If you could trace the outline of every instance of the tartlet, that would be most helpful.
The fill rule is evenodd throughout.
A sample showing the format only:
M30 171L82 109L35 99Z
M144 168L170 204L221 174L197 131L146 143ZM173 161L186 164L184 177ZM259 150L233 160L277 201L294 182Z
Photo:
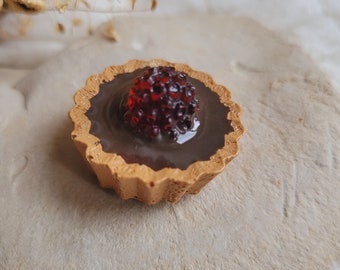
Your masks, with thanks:
M75 106L70 110L69 115L75 126L71 136L78 150L82 155L89 168L95 172L102 187L114 189L117 194L123 199L135 198L148 204L154 204L164 200L171 202L176 202L185 194L196 194L212 179L224 169L225 165L237 155L239 150L238 141L244 132L240 119L241 110L240 106L231 100L231 94L227 88L214 82L212 78L206 73L194 70L186 64L173 63L160 59L155 59L150 61L132 60L123 65L107 67L103 73L91 76L87 81L85 87L79 90L74 96ZM190 139L183 142L145 138L131 129L124 121L122 109L126 107L126 97L131 92L136 78L150 68L166 67L185 74L188 80L196 89L200 102L200 109L195 117L200 120L200 125L195 127L195 131Z

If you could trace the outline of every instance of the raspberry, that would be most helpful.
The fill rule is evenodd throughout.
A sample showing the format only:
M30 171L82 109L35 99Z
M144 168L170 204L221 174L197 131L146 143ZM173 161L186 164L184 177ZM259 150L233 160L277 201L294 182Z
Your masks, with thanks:
M142 134L150 139L155 139L162 135L166 135L173 140L176 141L179 135L183 134L192 129L199 110L199 101L196 97L196 89L191 83L187 81L187 76L185 73L176 71L173 67L167 67L161 66L147 69L140 76L135 79L134 84L130 90L127 99L124 109L123 121L128 125L138 134Z

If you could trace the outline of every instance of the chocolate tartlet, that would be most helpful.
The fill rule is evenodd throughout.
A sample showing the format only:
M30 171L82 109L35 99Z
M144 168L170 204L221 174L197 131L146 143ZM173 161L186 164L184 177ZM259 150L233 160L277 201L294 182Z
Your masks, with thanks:
M69 113L74 125L72 137L77 148L90 168L96 173L101 186L114 189L122 199L136 198L148 204L155 204L162 200L176 202L185 194L196 194L215 176L223 170L226 164L238 154L238 140L244 132L240 119L241 108L231 100L230 92L223 86L216 84L208 74L191 69L188 65L172 63L159 59L149 61L133 60L121 66L113 66L106 68L102 74L92 76L86 81L86 86L78 91L74 97L76 105Z

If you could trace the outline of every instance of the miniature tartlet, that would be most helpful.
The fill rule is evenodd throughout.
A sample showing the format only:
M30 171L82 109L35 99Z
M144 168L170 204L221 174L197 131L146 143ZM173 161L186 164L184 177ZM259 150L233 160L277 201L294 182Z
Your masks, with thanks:
M232 101L230 93L226 87L216 84L210 76L205 73L194 70L185 64L173 63L158 59L148 61L132 60L124 65L107 67L102 74L91 76L87 81L85 87L79 90L74 97L75 105L69 114L74 126L71 136L77 148L90 168L95 172L102 187L111 188L123 199L135 198L149 204L154 204L164 200L176 203L184 194L196 194L212 179L224 169L225 165L235 157L239 150L238 141L244 132L240 119L241 107Z

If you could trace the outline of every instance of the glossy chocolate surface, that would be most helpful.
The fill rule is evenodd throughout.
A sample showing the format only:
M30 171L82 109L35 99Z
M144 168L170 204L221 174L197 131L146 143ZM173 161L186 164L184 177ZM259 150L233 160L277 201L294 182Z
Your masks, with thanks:
M220 102L217 94L205 86L202 82L188 76L188 80L197 88L197 96L200 101L200 110L198 117L200 124L196 130L185 134L193 137L186 141L182 137L183 144L180 139L176 142L165 138L154 140L147 139L141 136L137 136L123 123L122 116L122 107L126 101L127 94L134 82L135 77L139 76L146 68L129 73L119 74L110 82L101 84L99 93L91 99L91 108L85 113L91 122L91 126L90 133L99 138L103 151L119 154L128 163L137 163L146 165L155 170L159 170L166 167L185 169L191 164L197 161L208 160L220 148L224 146L224 135L233 131L230 120L226 119L229 109Z

